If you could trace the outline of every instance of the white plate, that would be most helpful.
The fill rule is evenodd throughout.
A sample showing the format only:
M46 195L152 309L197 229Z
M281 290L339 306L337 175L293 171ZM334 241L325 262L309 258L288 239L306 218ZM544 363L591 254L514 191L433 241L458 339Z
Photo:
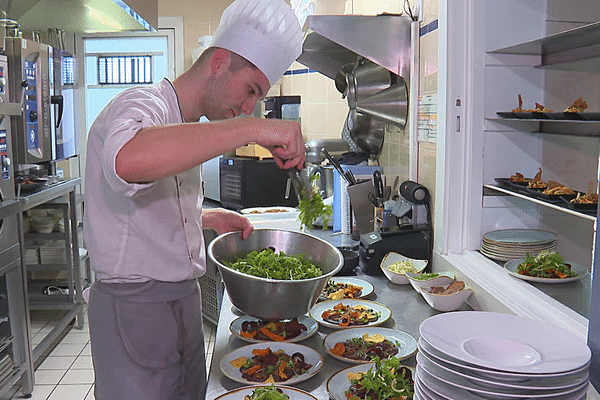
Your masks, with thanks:
M297 336L288 340L282 341L290 343L302 341L314 335L318 329L318 323L312 318L304 315L299 317L298 318L298 322L306 326L307 330L302 332ZM242 325L245 321L260 321L260 319L252 316L245 315L234 320L229 326L230 332L239 338L247 342L254 343L263 343L267 341L246 337L240 334Z
M358 298L363 298L371 294L374 289L373 285L368 282L361 279L350 277L331 277L328 281L335 283L342 283L349 284L357 286L362 287L361 296ZM319 301L328 300L321 296L319 297Z
M347 375L349 372L353 373L366 372L375 367L375 363L369 363L365 364L361 364L343 369L331 376L328 380L326 386L327 391L331 399L336 400L348 400L344 393L351 386L351 382ZM415 370L409 367L413 374L413 381L415 378Z
M509 243L513 245L525 244L529 245L534 244L549 243L556 240L557 236L551 232L539 230L521 229L507 229L503 230L499 230L488 232L483 235L483 238L489 242L493 243L495 242L507 244Z
M239 211L247 217L259 217L264 218L264 217L276 219L283 218L289 218L293 215L296 216L301 212L296 208L289 207L283 206L275 206L271 207L259 207L245 208ZM285 210L278 212L268 212L272 210Z
M223 374L234 381L246 384L255 385L264 385L264 382L252 382L243 378L239 368L234 367L230 362L242 356L248 358L252 358L252 349L263 349L270 347L272 352L282 350L291 356L294 353L299 352L304 355L305 362L312 365L308 372L301 375L297 375L286 381L280 383L286 385L290 385L307 380L319 372L323 365L323 358L318 352L308 347L294 343L268 342L261 342L244 346L234 350L223 357L220 362L220 368Z
M420 326L420 334L432 347L461 361L488 368L510 372L543 374L567 372L582 367L590 361L591 351L583 341L568 332L546 323L528 318L499 313L472 311L465 311L436 315L425 320Z
M250 396L257 388L262 387L269 387L273 386L281 389L284 394L288 395L290 400L317 400L317 398L309 393L299 389L292 387L285 386L279 385L255 385L257 386L252 386L233 389L219 396L215 400L242 400L246 397L243 396Z
M559 385L569 386L573 382L578 381L580 383L588 379L589 373L589 363L580 368L567 372L569 373L546 374L513 373L479 367L469 363L463 362L438 351L425 341L421 336L418 341L418 351L428 356L430 359L450 365L452 369L463 369L472 376L477 376L492 380L496 382L501 382L521 384L527 384L539 380L543 380L549 384L555 382Z
M345 329L363 327L369 327L378 326L388 321L391 317L391 311L389 308L382 304L371 301L359 299L343 299L339 300L329 300L318 303L311 308L308 314L320 324L326 327L334 329ZM332 308L336 305L341 303L345 305L345 306L352 307L360 305L379 313L379 317L377 320L365 325L354 325L347 328L341 327L337 324L334 324L323 320L321 316L324 312Z
M443 368L430 361L420 353L417 356L417 362L423 369L427 373L453 386L482 394L495 396L500 395L513 398L539 398L570 394L579 390L584 385L588 383L587 379L577 384L561 388L553 388L541 387L531 388L521 387L521 388L502 386L496 384L475 379L461 374L456 371Z
M567 400L575 399L579 399L583 393L587 390L589 383L587 382L575 388L569 393L565 393L551 394L551 393L531 395L527 393L519 394L498 393L487 391L482 389L478 390L463 387L449 379L441 379L432 375L424 368L422 364L417 364L417 375L422 386L426 387L435 393L445 398L467 400L476 400L484 398L491 398L500 400L523 399Z
M398 358L402 360L414 355L417 350L417 341L409 334L405 332L387 328L375 327L357 328L343 330L332 333L325 337L323 344L327 353L340 360L354 364L359 364L368 363L371 361L362 361L349 358L334 354L330 351L337 343L344 342L349 339L362 337L366 333L370 335L378 334L395 344L398 348L398 352L394 357Z
M565 262L571 265L571 270L577 274L576 276L562 279L554 278L546 278L523 275L517 272L517 268L521 263L525 261L524 259L515 259L505 263L504 267L510 275L523 280L535 282L540 283L565 283L574 281L578 280L588 273L587 268L569 261Z

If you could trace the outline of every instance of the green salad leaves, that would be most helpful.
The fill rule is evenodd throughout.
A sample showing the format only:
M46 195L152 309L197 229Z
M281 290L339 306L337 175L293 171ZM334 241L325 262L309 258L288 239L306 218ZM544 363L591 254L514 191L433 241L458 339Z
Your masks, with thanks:
M323 221L323 229L327 229L328 225L331 220L333 213L333 209L331 205L325 205L321 195L313 186L312 196L309 200L306 196L302 196L297 207L300 211L299 218L302 227L311 227L316 222L319 217L322 217ZM317 173L311 177L311 185L315 180L319 179L319 174Z
M317 266L304 258L303 254L288 256L282 250L278 254L271 248L267 248L261 251L255 251L248 253L245 257L239 258L234 262L228 263L224 263L229 267L243 273L264 278L280 280L297 280L313 278L323 274L322 270Z
M407 367L403 366L398 358L394 357L389 358L382 361L378 356L373 359L375 363L375 367L371 368L358 379L351 379L352 386L346 393L348 400L355 400L367 398L375 398L381 400L397 399L401 398L412 399L414 394L414 383L411 372Z
M278 388L272 387L265 387L263 388L258 388L254 390L251 396L246 396L244 400L289 400L289 396L281 392Z
M554 251L550 250L545 250L540 252L537 256L532 256L528 254L524 262L523 262L517 266L517 273L534 277L561 279L576 276L577 274L571 270L570 265L564 263L564 258Z

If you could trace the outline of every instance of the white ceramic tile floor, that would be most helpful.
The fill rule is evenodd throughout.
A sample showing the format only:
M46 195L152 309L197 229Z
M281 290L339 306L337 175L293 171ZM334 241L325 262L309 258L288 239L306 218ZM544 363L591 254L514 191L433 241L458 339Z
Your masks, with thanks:
M82 330L73 327L41 363L35 372L35 384L33 393L29 400L94 400L93 390L94 374L92 365L87 320ZM58 313L50 311L46 312L36 311L31 313L32 339L34 346L42 340L45 333L51 330L52 322L60 317ZM204 320L207 371L209 369L214 347L216 327L213 323ZM8 395L0 400L24 399L23 395L19 387L15 386Z

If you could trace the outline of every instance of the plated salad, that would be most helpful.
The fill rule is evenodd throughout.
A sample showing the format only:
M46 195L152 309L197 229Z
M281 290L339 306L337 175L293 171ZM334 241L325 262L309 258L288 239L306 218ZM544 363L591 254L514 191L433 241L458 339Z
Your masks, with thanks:
M551 250L545 250L540 252L537 256L532 256L528 254L524 262L523 262L517 266L517 273L523 275L544 278L563 279L576 276L577 274L571 270L571 265L564 262L564 258L555 251Z
M390 358L383 360L375 358L375 366L364 373L348 375L352 385L345 393L348 400L393 400L391 399L404 400L413 399L414 391L414 381L412 376L412 372L408 367L401 365L400 360L396 358Z
M244 397L244 400L289 400L289 396L284 393L281 389L274 387L264 387L255 389L251 395Z

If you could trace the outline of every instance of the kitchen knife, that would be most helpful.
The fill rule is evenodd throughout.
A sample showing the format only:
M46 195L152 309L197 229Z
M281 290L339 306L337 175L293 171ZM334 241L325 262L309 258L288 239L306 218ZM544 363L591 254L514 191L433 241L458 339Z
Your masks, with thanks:
M336 170L348 184L348 185L352 185L356 183L355 181L353 184L352 180L346 173L341 166L329 153L325 148L321 148L322 151L332 165Z

